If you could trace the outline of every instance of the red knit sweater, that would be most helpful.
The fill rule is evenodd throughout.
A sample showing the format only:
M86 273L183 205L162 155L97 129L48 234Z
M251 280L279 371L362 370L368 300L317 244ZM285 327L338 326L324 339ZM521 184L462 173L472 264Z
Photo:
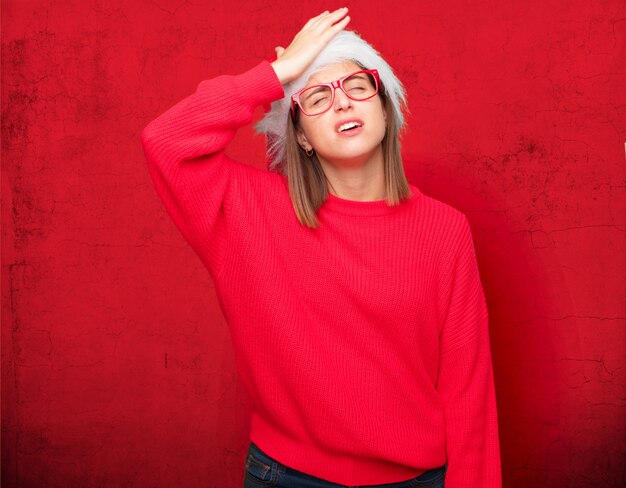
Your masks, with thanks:
M497 420L486 307L467 218L457 210L425 195L411 184L412 199L392 207L385 200L361 202L342 199L330 194L318 213L319 228L306 228L297 221L284 176L229 159L223 152L238 128L251 122L255 108L283 97L283 89L270 64L265 60L247 72L201 82L195 92L149 124L141 135L153 183L174 223L211 273L219 301L230 329L238 370L253 402L250 439L285 466L340 484L353 485L394 483L447 463L446 488L501 487Z

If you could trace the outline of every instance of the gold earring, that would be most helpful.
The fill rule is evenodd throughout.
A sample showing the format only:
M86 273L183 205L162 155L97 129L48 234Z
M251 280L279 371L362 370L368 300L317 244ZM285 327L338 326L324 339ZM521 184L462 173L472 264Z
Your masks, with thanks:
M314 154L314 150L312 148L310 149L305 150L306 155L309 157L310 157Z

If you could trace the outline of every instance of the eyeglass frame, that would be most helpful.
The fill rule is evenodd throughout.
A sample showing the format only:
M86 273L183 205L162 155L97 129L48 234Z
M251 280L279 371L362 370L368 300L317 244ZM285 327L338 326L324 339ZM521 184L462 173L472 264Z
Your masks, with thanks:
M343 93L350 99L356 101L364 101L372 98L381 91L382 86L379 74L376 69L362 69L346 75L335 81L307 86L297 92L291 96L291 114L294 121L296 117L296 112L295 107L298 106L301 112L306 116L312 117L320 115L328 111L334 105L335 92L336 88L340 88ZM331 88L331 100L327 108L322 112L312 115L308 115L303 109L299 99L300 95L305 91L318 86L326 86ZM372 74L375 82L375 92L369 97L361 99L354 99L343 87L343 83L347 78L360 73Z

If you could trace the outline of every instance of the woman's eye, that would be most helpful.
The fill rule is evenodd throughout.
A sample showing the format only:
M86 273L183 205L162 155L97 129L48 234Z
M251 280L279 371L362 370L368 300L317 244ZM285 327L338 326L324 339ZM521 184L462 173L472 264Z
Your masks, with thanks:
M327 97L320 97L315 99L314 99L312 103L313 106L320 105L327 100Z
M348 84L344 84L344 86L347 90L351 92L355 91L357 92L362 91L367 89L366 81L362 80L349 80Z

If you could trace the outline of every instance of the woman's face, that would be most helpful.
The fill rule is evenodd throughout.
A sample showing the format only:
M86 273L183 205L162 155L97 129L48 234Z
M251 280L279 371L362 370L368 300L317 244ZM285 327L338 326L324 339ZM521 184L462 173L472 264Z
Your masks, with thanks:
M381 143L386 132L386 113L379 94L367 100L355 101L346 96L340 88L335 88L334 101L330 109L320 115L310 116L299 113L299 127L297 134L299 144L306 150L313 148L322 162L326 161L336 166L359 166L369 161L374 157L382 157ZM306 86L338 80L344 76L363 69L352 61L345 61L340 63L329 65L312 75L309 79ZM351 130L341 131L340 127L353 120L361 126Z

